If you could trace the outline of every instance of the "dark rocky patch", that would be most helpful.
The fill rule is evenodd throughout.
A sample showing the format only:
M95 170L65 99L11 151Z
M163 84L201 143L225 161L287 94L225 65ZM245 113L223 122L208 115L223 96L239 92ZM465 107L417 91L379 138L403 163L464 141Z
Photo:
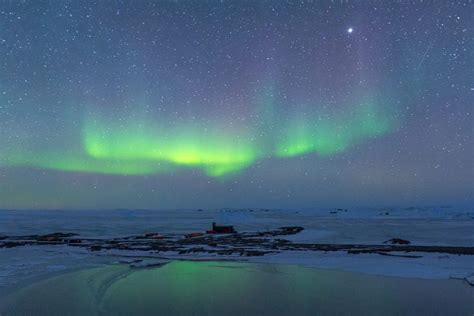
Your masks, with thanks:
M56 242L60 242L64 240L66 238L68 238L79 235L74 233L68 233L56 232L54 233L43 235L38 236L37 239L39 241Z
M392 244L407 245L411 243L410 241L398 238L393 238L389 240L382 242L385 244Z
M383 255L417 258L420 254L410 255L410 252L426 253L431 252L462 255L474 255L474 247L422 246L409 245L409 241L396 238L387 241L383 244L366 245L360 244L322 244L293 242L280 237L296 234L305 229L299 226L285 226L277 229L268 231L225 234L193 234L191 238L184 236L180 238L175 235L166 236L156 239L152 237L157 233L150 233L153 235L130 236L126 237L109 239L70 238L78 234L68 233L56 233L45 235L21 236L7 237L0 241L0 248L9 248L30 245L67 245L73 247L85 247L91 251L112 250L129 250L153 253L166 253L173 252L184 255L201 253L225 256L261 256L271 253L277 253L285 251L345 251L351 254L373 253Z
M385 252L381 252L375 252L381 255L388 256L400 257L407 258L421 258L424 256L418 255L407 255L397 254L393 254Z

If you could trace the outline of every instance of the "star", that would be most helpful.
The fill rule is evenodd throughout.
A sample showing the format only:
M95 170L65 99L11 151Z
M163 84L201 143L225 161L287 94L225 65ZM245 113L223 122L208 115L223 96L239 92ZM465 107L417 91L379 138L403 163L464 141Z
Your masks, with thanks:
M350 28L349 27L347 31L349 34L353 32L353 28L351 27Z

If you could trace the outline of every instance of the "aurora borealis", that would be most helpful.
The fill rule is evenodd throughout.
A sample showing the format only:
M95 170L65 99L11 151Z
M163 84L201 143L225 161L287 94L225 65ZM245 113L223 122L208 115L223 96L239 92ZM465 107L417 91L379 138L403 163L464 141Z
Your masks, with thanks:
M101 117L96 117L84 120L81 132L80 141L82 145L82 152L71 155L55 152L51 153L38 151L41 155L37 158L31 157L25 152L14 155L8 163L56 170L128 175L166 172L180 166L188 166L204 170L208 176L218 177L237 172L265 157L293 157L315 152L321 155L329 155L344 151L357 142L389 132L394 124L375 109L377 106L371 103L363 103L351 107L355 109L350 115L334 114L323 119L313 115L309 118L293 118L281 122L282 127L280 138L260 140L257 135L270 132L263 129L253 129L251 134L246 128L236 129L197 123L193 121L184 123L174 122L170 124L157 119L151 120L144 117L136 118L132 115L112 121ZM270 142L274 147L268 146Z
M470 2L416 3L285 1L7 1L0 4L0 208L137 208L250 207L306 207L331 204L335 199L340 203L355 204L388 203L428 203L434 201L471 201L473 168L472 73L472 19Z

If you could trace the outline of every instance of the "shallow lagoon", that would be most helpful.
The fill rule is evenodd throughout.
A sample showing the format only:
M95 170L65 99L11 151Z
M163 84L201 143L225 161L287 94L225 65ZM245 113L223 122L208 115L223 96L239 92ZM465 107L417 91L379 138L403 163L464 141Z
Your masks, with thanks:
M384 277L346 272L306 268L289 265L276 265L229 262L208 262L174 261L162 267L134 269L124 265L117 265L74 271L49 278L15 291L0 300L0 314L5 315L215 315L241 315L245 314L286 315L356 314L391 315L407 314L420 315L472 315L474 311L474 288L458 280L430 280Z

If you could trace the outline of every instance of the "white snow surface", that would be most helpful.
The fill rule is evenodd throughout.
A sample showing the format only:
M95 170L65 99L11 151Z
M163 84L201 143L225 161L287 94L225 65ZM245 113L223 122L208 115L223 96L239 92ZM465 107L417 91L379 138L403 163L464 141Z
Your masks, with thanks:
M468 208L442 207L412 207L414 208L330 209L298 210L228 209L198 211L194 210L151 211L147 210L81 211L24 211L0 210L0 235L10 236L59 232L77 232L83 237L99 237L108 238L142 234L150 232L181 235L186 233L204 231L209 228L211 222L234 225L239 232L269 230L284 226L303 226L305 230L295 235L282 237L292 241L306 243L342 243L379 244L391 238L401 238L409 240L415 245L474 246L474 211ZM90 252L80 247L61 246L34 246L0 249L0 293L21 282L61 271L113 263L119 263L121 259L132 257L155 257L217 260L221 259L244 260L252 262L284 264L295 264L311 267L342 270L381 275L416 278L468 278L474 274L474 256L431 253L417 253L423 258L407 258L369 254L349 254L341 252L290 251L258 257L192 255L180 256L170 253L151 254L147 252L129 251Z

